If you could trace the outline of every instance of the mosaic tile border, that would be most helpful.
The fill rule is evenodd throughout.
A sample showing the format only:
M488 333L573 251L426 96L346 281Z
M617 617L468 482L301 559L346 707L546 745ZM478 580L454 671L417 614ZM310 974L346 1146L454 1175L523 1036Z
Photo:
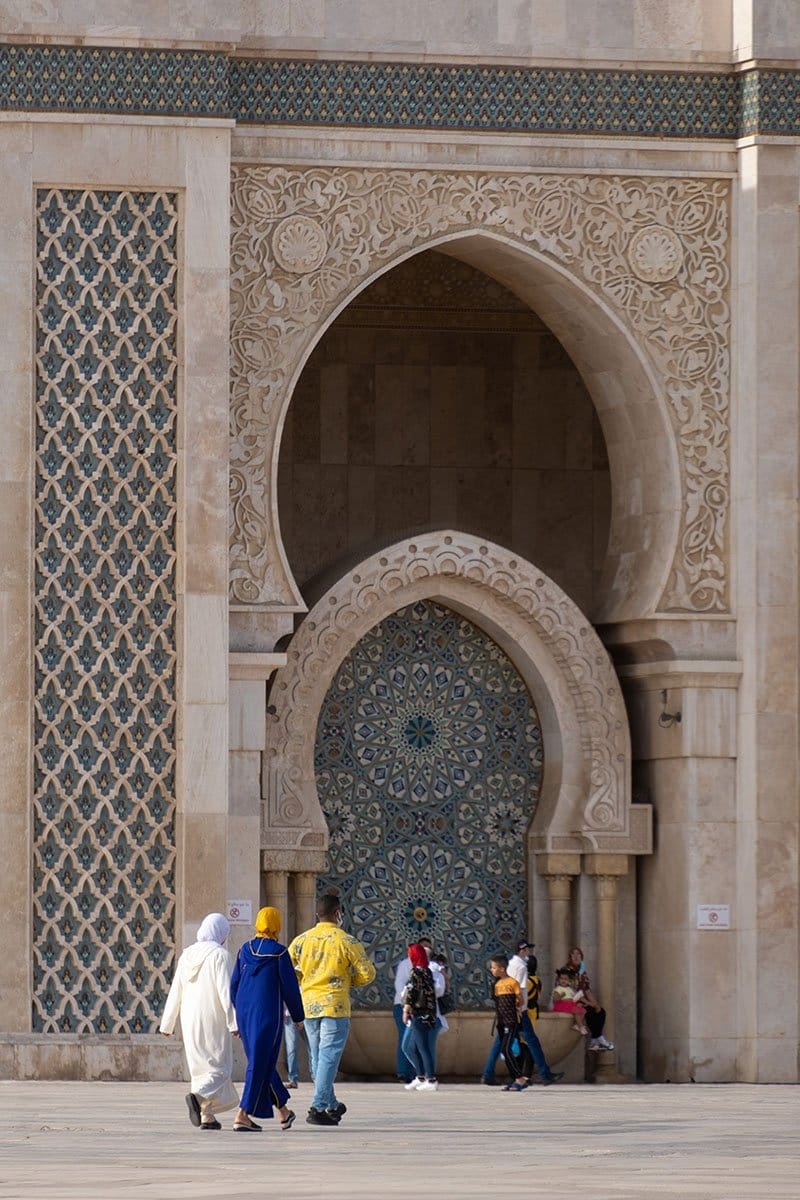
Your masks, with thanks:
M229 117L228 58L223 52L158 50L108 47L16 45L0 45L0 110L29 111Z
M221 51L187 51L131 48L2 44L0 48L0 110L181 116L233 119L244 124L309 125L336 127L471 130L537 133L731 139L758 133L800 137L800 71L768 70L733 73L526 67L472 64L406 63L234 57Z

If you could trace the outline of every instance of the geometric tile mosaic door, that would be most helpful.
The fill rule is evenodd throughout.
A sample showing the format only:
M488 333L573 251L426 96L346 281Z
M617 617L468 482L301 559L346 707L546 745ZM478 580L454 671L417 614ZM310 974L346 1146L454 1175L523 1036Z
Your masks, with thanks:
M162 1007L174 957L176 577L177 198L174 193L42 189L37 191L35 589L35 703L33 915L33 1029L49 1032L147 1032Z
M317 884L342 896L347 929L365 944L379 971L374 983L357 994L361 1007L390 1008L393 995L393 967L410 942L427 933L448 956L459 1009L487 1007L489 994L487 959L494 950L509 948L526 930L526 831L532 819L541 787L543 757L540 721L522 678L501 648L464 617L432 601L422 601L393 613L368 633L341 665L327 693L318 724L314 763L319 795L330 833L329 867Z

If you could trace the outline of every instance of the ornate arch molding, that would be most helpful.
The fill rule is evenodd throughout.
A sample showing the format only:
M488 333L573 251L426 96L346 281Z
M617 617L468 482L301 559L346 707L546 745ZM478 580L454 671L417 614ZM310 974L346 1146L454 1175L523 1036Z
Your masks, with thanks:
M530 836L533 850L604 851L618 853L650 853L651 845L650 807L631 805L629 729L621 690L609 657L589 622L560 588L530 564L498 546L449 530L396 544L366 560L327 591L304 620L289 647L287 665L276 674L270 698L275 710L268 724L262 833L262 852L323 851L327 845L327 827L318 799L314 769L314 749L319 713L336 670L360 639L390 613L421 598L437 599L468 616L503 646L530 687L542 720L545 748L544 784Z
M722 613L728 611L727 534L729 483L729 184L726 180L542 174L507 175L415 170L238 165L232 175L231 591L234 604L304 612L278 533L276 473L282 424L295 382L315 342L349 299L378 275L414 252L452 239L495 238L517 253L503 281L525 294L525 263L540 279L527 293L574 356L581 351L610 448L616 505L625 504L625 522L613 521L603 621L670 611ZM491 271L479 252L471 260Z

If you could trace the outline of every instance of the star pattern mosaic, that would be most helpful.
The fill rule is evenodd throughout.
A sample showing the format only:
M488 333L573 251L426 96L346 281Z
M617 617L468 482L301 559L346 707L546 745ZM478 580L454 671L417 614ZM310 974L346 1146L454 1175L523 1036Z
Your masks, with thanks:
M37 191L36 363L34 847L33 852L33 1027L36 1031L79 1033L147 1032L163 1005L174 954L176 385L177 361L177 196L173 193L41 189Z
M318 791L330 832L329 869L317 884L342 896L348 930L362 941L379 969L374 983L357 994L360 1006L390 1008L393 997L393 968L410 942L427 933L448 954L459 1009L488 1006L487 959L496 948L507 947L526 932L526 831L533 817L541 785L543 757L540 723L529 693L511 661L495 643L465 618L434 602L423 601L393 613L361 640L339 669L326 697L318 725L315 754Z

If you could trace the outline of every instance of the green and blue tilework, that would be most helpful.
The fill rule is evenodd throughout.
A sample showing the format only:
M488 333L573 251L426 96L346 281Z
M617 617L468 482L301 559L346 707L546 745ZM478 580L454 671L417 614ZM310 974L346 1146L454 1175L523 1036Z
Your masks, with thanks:
M621 70L462 64L406 63L235 57L220 51L0 44L0 109L19 111L143 114L229 118L242 123L365 128L436 129L538 133L729 139L754 133L800 136L800 72L771 69L745 72Z
M359 992L359 1004L369 1008L389 1008L393 1001L393 965L405 955L407 944L426 934L448 955L459 1009L482 1008L489 1004L488 956L526 934L527 865L526 832L534 814L541 786L543 757L540 722L529 693L511 661L489 637L463 617L437 603L422 600L387 617L356 645L331 682L319 720L315 748L315 767L319 796L330 832L329 869L318 881L320 891L334 890L342 897L348 929L364 943L378 970L375 982Z
M149 1033L165 997L174 957L175 831L177 197L174 193L41 189L36 192L36 481L35 486L33 916L33 1029L50 1033Z
M0 45L0 109L23 111L150 114L216 117L227 117L230 112L228 93L228 64L226 56L221 52L132 49L111 47L16 45Z

